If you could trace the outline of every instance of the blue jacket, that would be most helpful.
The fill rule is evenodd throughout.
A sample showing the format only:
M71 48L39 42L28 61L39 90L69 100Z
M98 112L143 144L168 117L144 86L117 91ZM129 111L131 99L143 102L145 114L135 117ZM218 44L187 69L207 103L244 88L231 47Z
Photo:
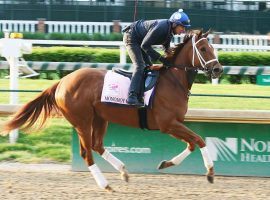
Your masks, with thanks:
M158 20L146 20L148 21L141 20L137 21L130 25L131 30L132 28L132 33L135 34L137 41L140 45L144 52L150 56L152 61L155 61L159 59L161 55L156 51L152 48L152 45L163 45L164 49L165 50L166 50L170 47L170 43L173 36L172 31L172 24L169 20L165 19L162 19Z

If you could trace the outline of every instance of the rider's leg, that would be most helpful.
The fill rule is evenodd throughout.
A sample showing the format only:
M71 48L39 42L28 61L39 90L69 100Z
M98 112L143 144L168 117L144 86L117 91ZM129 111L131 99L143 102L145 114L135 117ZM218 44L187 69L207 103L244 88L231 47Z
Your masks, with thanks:
M141 90L143 82L143 76L145 64L143 58L143 57L140 46L132 36L132 33L125 33L124 35L124 39L125 45L129 55L134 67L134 71L132 77L130 86L129 91L129 95L127 101L128 104L132 105L139 106L139 107L144 105L140 100Z
M145 65L145 68L149 67L153 65L150 58L148 54L147 54L141 49L142 54ZM144 97L145 83L145 79L143 79L141 86L140 94L139 97L142 102L144 102L143 95ZM145 74L144 75L143 77L145 78ZM145 71L143 72L145 73Z

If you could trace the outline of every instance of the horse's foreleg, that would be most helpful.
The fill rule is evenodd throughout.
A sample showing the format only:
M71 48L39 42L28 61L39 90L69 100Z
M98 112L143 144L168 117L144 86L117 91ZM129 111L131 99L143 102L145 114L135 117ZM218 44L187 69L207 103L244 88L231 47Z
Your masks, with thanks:
M182 139L192 145L190 146L180 154L172 159L170 162L166 161L165 163L161 163L160 167L163 168L174 165L178 163L180 164L190 153L192 151L195 149L195 145L198 145L200 149L204 162L204 164L207 169L207 178L210 183L213 183L214 177L214 165L212 160L207 149L205 142L201 137L188 128L183 124L182 123L177 121L173 121L170 125L170 126L166 128L163 132L166 132L172 135L178 139Z
M171 159L172 160L166 161L167 160L161 161L162 162L158 165L158 169L162 169L172 166L176 165L180 165L185 158L189 156L192 151L194 151L195 147L194 143L190 140L188 142L187 138L186 140L183 140L188 143L188 145L186 149L182 152L176 156ZM181 139L178 134L170 134L174 137L178 139Z
M204 147L200 148L201 153L204 161L204 164L208 171L207 174L207 178L210 183L213 183L214 181L214 164L211 158L207 148L205 145Z
M117 170L121 173L121 177L124 181L128 182L129 180L128 172L127 171L123 162L110 153L108 150L104 150L103 154L102 155L103 158L108 162Z
M92 140L93 142L92 149L98 153L109 163L118 171L121 173L121 178L127 182L129 178L128 173L123 162L110 153L109 151L104 148L103 143L103 139L107 129L107 121L104 120L98 116L95 116L93 123L93 127Z
M207 180L211 183L213 183L214 179L214 165L212 160L210 156L207 148L206 145L205 141L198 135L184 125L185 124L180 123L179 125L181 130L181 132L184 136L185 137L190 139L188 140L192 140L200 149L204 162L205 166L207 169Z
M181 153L176 156L170 160L169 161L165 160L161 161L161 162L158 166L157 168L160 169L162 169L177 165L179 165L191 152L188 148L186 149Z

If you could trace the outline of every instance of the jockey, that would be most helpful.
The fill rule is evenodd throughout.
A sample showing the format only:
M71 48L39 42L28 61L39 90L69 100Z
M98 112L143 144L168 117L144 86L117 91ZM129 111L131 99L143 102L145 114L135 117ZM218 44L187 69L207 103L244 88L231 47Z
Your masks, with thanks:
M163 63L164 66L169 66L171 65L169 61L159 53L152 48L152 45L163 45L164 51L170 53L170 43L173 35L178 35L185 32L185 28L190 26L190 22L189 18L186 13L185 14L181 8L177 12L173 13L169 20L168 19L150 20L140 20L133 23L127 27L123 30L124 34L123 39L124 42L129 55L135 68L132 76L131 83L129 90L129 95L127 101L128 104L140 107L144 106L143 99L143 76L145 67L152 65L152 61L154 62L158 60Z

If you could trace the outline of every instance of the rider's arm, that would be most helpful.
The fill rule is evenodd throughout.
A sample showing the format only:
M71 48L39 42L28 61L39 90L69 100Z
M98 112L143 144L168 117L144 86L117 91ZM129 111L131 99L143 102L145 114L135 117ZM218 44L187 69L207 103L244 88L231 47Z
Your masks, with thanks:
M148 31L142 42L141 47L145 53L149 55L153 61L157 61L161 56L161 54L156 51L152 48L152 45L156 45L161 43L159 42L163 42L166 39L168 31L168 27L158 23L157 25Z
M166 53L167 49L168 51L170 47L171 38L172 37L168 38L166 42L162 45L163 47L163 49Z
M151 61L150 62L150 57L143 51L142 50L143 59L147 67L148 66L152 66L153 65Z

